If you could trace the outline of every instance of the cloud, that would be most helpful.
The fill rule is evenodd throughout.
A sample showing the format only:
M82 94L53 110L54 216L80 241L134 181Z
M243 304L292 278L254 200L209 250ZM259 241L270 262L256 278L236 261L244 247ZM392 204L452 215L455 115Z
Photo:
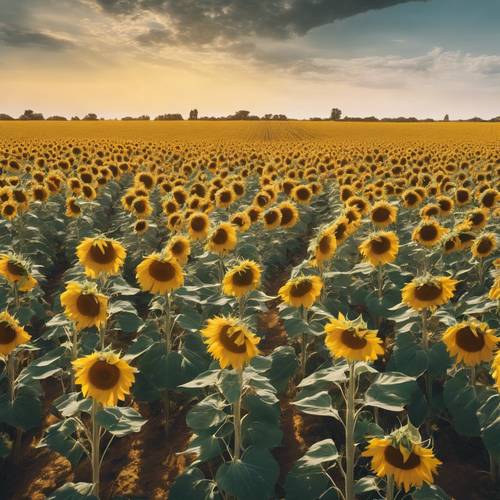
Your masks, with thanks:
M221 40L232 40L260 36L279 39L286 39L296 36L302 36L312 29L321 26L374 9L379 9L409 2L426 0L346 0L339 1L327 0L214 0L206 1L188 0L94 0L102 11L110 15L133 16L137 18L146 13L153 13L161 17L165 25L165 30L169 32L168 41L174 40L186 44L208 44ZM151 36L146 32L142 38L146 44L150 44ZM158 33L152 33L152 38L157 38Z
M74 42L67 38L48 32L32 30L12 24L0 23L0 43L15 47L33 47L52 50L59 50L68 48L73 46Z

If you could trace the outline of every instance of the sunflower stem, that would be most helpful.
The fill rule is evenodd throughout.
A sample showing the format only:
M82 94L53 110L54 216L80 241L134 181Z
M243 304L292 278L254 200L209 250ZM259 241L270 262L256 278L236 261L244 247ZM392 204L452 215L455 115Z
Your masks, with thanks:
M238 368L237 373L238 377L239 393L237 400L233 403L234 429L234 444L233 463L240 459L241 445L241 396L243 381L243 370Z
M422 320L422 347L426 354L428 353L429 347L428 317L427 315L428 313L427 309L424 309L421 316ZM430 402L432 395L432 388L430 376L427 370L424 375L425 387L426 394L428 402Z
M167 293L165 299L164 322L164 330L165 350L168 357L169 352L170 353L172 345L171 334L171 298L170 293ZM170 422L170 395L168 389L163 392L162 399L163 405L165 418L164 429L166 434L168 434Z
M76 360L78 356L78 332L75 324L73 324L72 327L72 345L71 349L72 353L72 361ZM74 370L70 370L70 392L74 392L75 390L75 374Z
M478 276L479 286L482 288L484 284L485 272L485 259L481 258L480 257L478 264Z
M300 369L300 381L304 378L306 374L307 354L307 336L306 332L303 332L301 338L301 346ZM302 306L301 311L302 319L307 327L307 309Z
M100 445L101 429L96 420L96 417L99 403L94 399L92 399L91 421L92 431L91 456L92 477L93 487L92 493L98 497L99 497L100 483Z
M394 498L394 478L391 474L387 476L386 487L386 500L393 500Z
M349 371L349 376L347 389L346 408L345 440L346 446L345 450L346 458L345 498L347 500L354 500L354 469L355 449L354 438L355 416L355 395L356 387L355 362L350 362Z
M9 390L9 395L11 403L13 404L15 399L15 390L16 368L16 362L15 353L12 351L8 357L7 364L7 370Z

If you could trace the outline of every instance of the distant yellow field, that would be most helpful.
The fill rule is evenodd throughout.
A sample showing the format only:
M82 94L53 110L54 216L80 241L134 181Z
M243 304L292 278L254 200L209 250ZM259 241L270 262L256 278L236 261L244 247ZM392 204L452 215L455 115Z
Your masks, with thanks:
M173 141L203 142L208 141L257 141L320 141L376 143L413 142L493 143L500 141L500 123L393 123L307 122L298 121L278 122L247 122L241 121L207 122L203 121L193 122L133 122L111 121L85 122L0 122L0 140L21 139L95 139Z

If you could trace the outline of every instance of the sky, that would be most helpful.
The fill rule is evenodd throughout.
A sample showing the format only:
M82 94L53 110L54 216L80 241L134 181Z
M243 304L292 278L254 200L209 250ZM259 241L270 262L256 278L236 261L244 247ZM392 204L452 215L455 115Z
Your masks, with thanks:
M200 116L229 115L240 109L250 110L254 114L276 113L298 118L329 116L331 107L338 107L348 116L407 116L441 118L448 113L453 120L478 116L489 118L500 115L500 0L0 0L0 111L17 117L27 108L49 115L80 116L92 112L107 118L181 112L186 118L191 108L198 108Z

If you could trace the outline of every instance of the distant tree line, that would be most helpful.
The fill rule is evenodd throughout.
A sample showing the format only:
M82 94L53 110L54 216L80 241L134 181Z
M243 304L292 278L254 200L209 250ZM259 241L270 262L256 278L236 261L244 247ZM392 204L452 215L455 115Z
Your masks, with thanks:
M450 118L447 113L442 120L436 120L431 118L421 119L414 117L390 117L378 118L374 116L360 117L342 116L342 111L338 108L332 108L328 118L316 117L309 118L310 121L337 121L360 122L431 122L440 121L449 122ZM260 117L252 114L247 110L238 110L233 114L226 116L200 116L197 109L190 110L188 120L203 120L207 121L224 120L242 120L285 121L290 119L285 115L268 113ZM67 117L56 115L50 116L45 119L42 113L35 112L29 109L17 118L22 121L38 121L42 120L53 121L67 121ZM155 117L154 121L177 121L184 120L182 114L178 113L165 113ZM71 121L91 121L104 120L104 118L100 118L94 113L88 113L82 118L75 116L71 117ZM488 120L478 117L467 119L454 120L461 122L500 122L500 115ZM136 117L128 116L121 118L122 121L148 121L152 119L147 115L141 115ZM4 113L0 113L0 121L17 120L13 117Z

